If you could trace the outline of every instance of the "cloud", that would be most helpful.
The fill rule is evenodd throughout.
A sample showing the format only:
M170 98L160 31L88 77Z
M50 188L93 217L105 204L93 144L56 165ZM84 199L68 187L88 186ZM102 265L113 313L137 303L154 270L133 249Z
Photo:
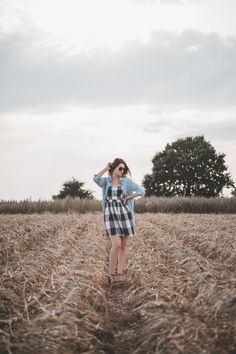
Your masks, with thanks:
M183 4L187 5L194 4L198 4L204 2L208 2L205 0L159 0L160 3L164 3L177 4L183 5Z
M203 134L212 138L216 141L225 141L233 143L235 142L236 130L236 121L235 119L233 120L227 120L213 123L213 122L208 123L204 122L201 124L190 126L187 128L186 135L200 135L202 131L203 132L205 133Z
M164 112L157 114L156 118L150 119L139 123L135 123L135 127L142 130L144 133L153 134L163 134L164 130L168 130L174 140L181 136L200 135L204 134L205 136L209 137L215 141L222 142L226 141L233 143L235 142L236 130L236 106L231 111L227 110L224 110L220 112L209 112L205 111L203 112L195 111Z
M93 50L90 55L80 54L68 56L56 49L43 46L41 34L37 32L22 33L5 35L0 35L0 74L1 78L0 87L1 92L0 103L0 111L27 110L48 110L71 105L83 105L93 107L119 106L129 104L153 104L160 105L194 107L199 105L209 107L222 107L235 104L236 80L235 68L236 54L236 41L234 37L223 38L215 33L204 34L198 31L187 29L178 34L167 31L153 31L149 42L144 44L141 40L127 41L120 52L113 52L108 48L101 48Z
M205 0L135 0L135 2L140 3L149 3L154 4L158 3L165 4L171 4L186 5L197 4L202 3L207 1Z

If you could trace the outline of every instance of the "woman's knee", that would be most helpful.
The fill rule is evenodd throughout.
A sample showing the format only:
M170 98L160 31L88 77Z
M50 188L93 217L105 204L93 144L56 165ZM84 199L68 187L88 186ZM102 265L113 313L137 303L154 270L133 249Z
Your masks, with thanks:
M121 240L121 247L122 251L123 251L127 250L128 246L128 241L125 237L125 239Z
M119 249L121 248L121 240L119 236L112 236L111 239L112 244L112 248Z

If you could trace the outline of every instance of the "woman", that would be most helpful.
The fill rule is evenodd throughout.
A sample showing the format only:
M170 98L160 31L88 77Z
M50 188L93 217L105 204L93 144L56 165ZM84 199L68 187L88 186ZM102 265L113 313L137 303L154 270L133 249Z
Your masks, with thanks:
M110 252L109 267L110 283L122 280L124 276L124 270L127 253L127 248L128 238L135 235L135 226L134 203L133 198L146 195L143 188L126 176L128 172L131 176L130 170L124 160L120 158L116 158L112 163L108 163L105 168L93 177L94 182L98 184L102 188L103 194L102 202L103 210L103 215L107 236L111 239L112 245ZM106 171L110 172L108 177L102 177ZM118 261L117 274L114 272Z

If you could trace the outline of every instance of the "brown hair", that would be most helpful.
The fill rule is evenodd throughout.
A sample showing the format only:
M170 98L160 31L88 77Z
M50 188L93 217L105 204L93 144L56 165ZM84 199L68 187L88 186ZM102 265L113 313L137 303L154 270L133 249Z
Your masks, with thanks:
M112 176L112 174L115 168L121 163L123 163L125 166L125 170L124 168L123 175L121 176L126 176L128 172L131 177L131 172L125 161L121 158L115 158L113 162L112 163L111 168L112 169L108 170L109 175Z

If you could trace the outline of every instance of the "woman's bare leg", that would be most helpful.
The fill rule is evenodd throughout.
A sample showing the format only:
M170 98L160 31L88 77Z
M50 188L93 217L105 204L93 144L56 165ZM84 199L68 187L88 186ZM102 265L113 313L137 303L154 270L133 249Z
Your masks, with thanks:
M115 272L116 267L118 258L118 255L121 248L121 237L119 236L112 236L110 237L112 244L112 246L110 251L109 268L109 273L114 274Z
M120 251L118 255L118 267L117 272L121 274L125 273L124 272L126 259L127 255L128 247L127 248L128 242L128 237L120 237L121 239L121 244Z

